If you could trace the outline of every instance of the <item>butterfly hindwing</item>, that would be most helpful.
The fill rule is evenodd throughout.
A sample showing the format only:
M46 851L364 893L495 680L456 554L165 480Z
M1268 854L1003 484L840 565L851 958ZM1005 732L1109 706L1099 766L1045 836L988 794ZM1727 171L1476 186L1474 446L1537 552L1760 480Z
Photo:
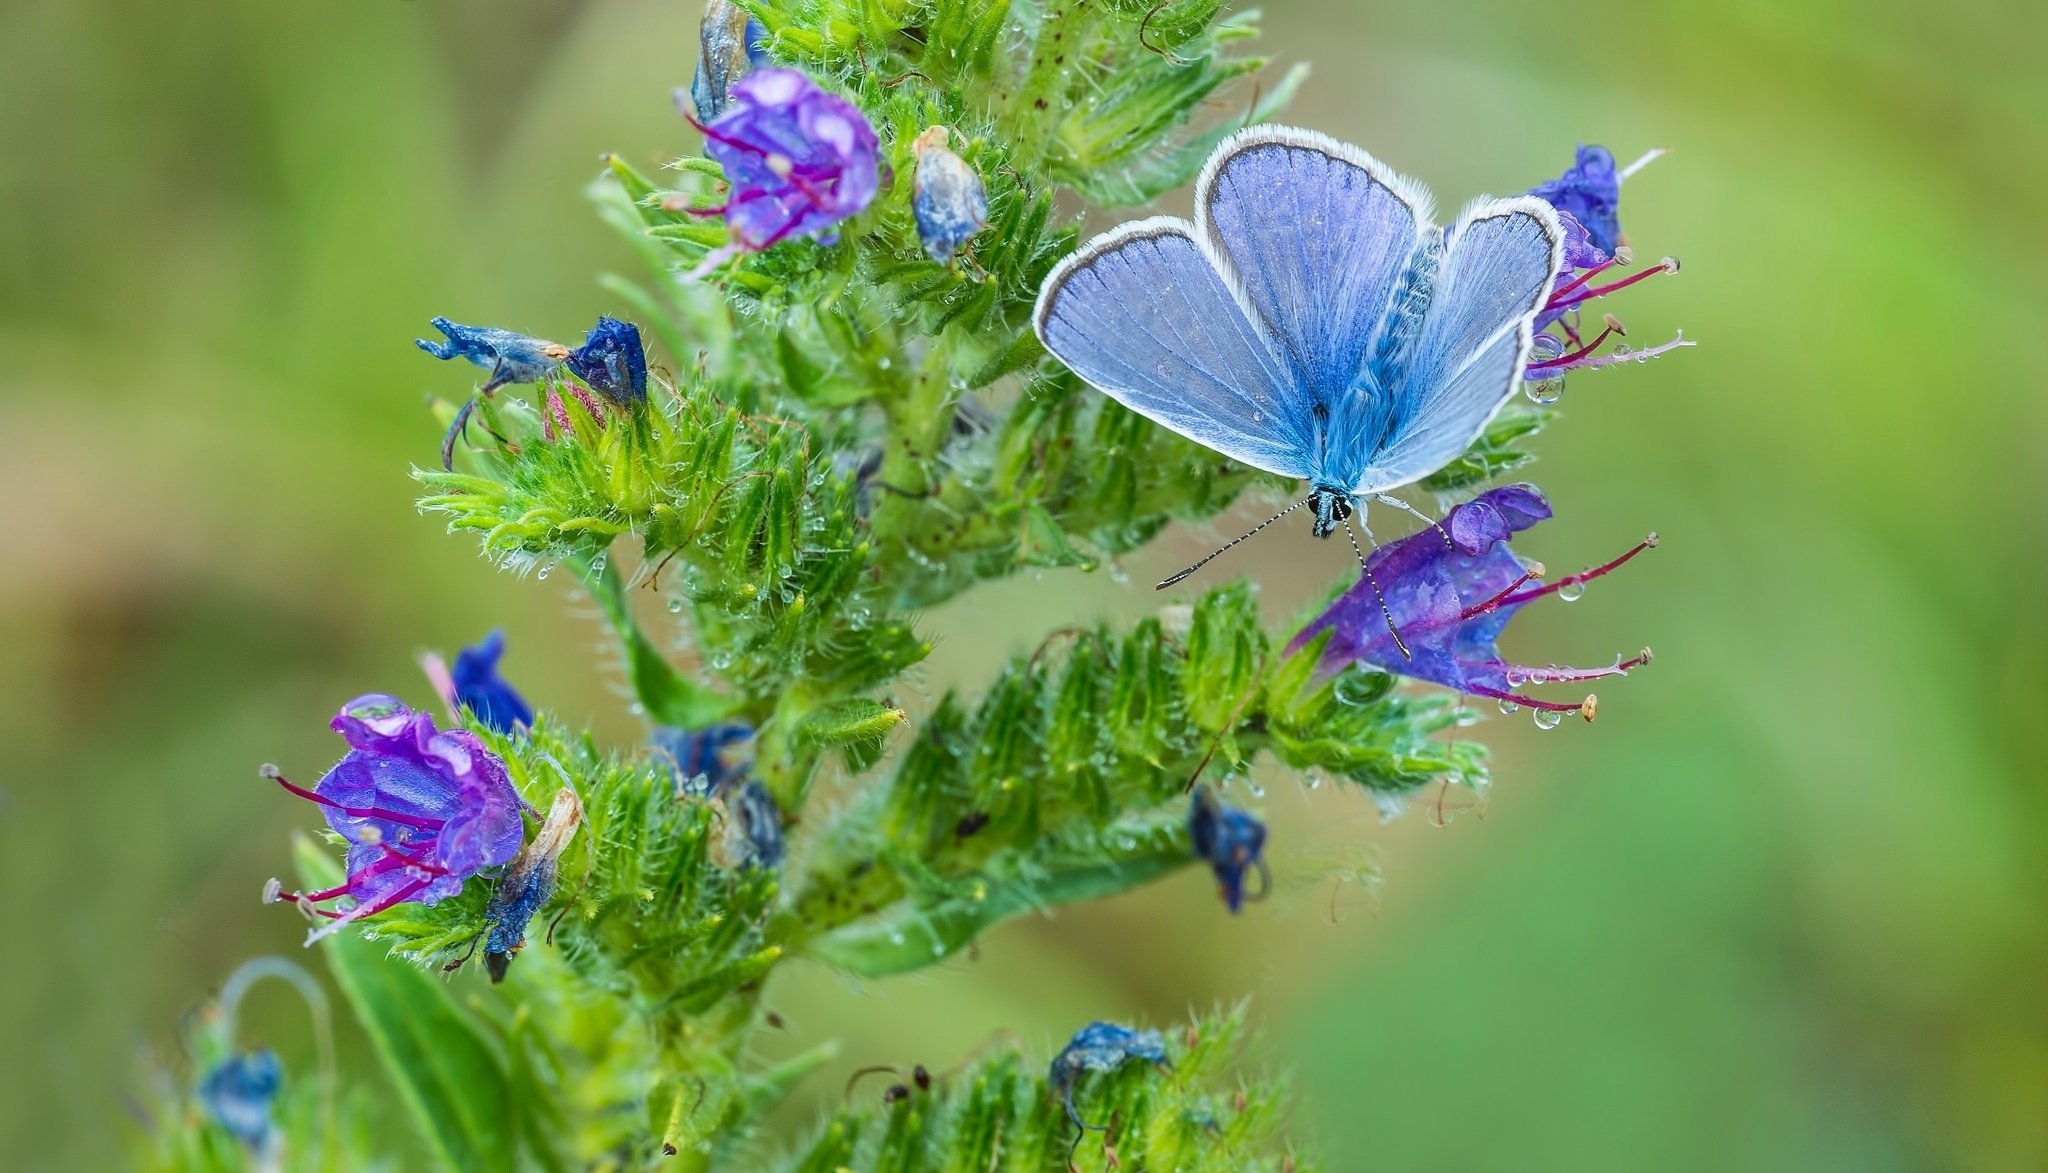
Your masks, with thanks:
M1306 477L1308 436L1299 429L1300 399L1289 373L1262 329L1248 318L1216 264L1185 221L1163 217L1127 224L1096 238L1055 268L1041 291L1033 323L1047 349L1092 385L1141 415L1231 458L1279 475Z
M1427 476L1465 451L1519 385L1532 343L1534 317L1550 293L1562 262L1563 229L1551 205L1532 197L1479 202L1468 209L1447 236L1444 254L1417 338L1401 373L1394 421L1354 491L1362 495L1398 487Z

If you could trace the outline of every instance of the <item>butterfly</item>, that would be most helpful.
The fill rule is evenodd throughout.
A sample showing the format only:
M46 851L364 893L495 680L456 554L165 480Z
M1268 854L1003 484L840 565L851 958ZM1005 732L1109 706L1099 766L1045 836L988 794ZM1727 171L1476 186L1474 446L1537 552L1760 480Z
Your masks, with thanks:
M1047 350L1089 383L1133 411L1241 463L1309 483L1309 496L1159 586L1164 589L1303 504L1312 508L1314 536L1328 538L1367 499L1416 512L1387 493L1433 473L1465 451L1516 389L1532 350L1535 319L1563 265L1564 230L1552 206L1533 196L1474 201L1447 230L1432 224L1429 192L1359 149L1308 130L1263 125L1239 132L1219 145L1196 182L1194 221L1159 216L1122 225L1090 240L1048 274L1036 304L1033 327Z

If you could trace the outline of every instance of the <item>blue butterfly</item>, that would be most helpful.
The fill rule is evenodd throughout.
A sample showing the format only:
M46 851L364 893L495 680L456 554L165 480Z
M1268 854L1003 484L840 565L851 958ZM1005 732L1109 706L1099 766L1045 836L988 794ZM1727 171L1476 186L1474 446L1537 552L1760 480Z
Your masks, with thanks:
M1092 385L1139 414L1243 464L1309 482L1311 493L1244 537L1306 504L1314 511L1313 534L1326 538L1367 499L1415 512L1387 492L1426 477L1458 456L1476 439L1519 384L1532 347L1534 324L1563 263L1564 230L1551 205L1531 196L1474 202L1447 231L1431 224L1428 191L1359 150L1312 131L1267 126L1243 130L1218 146L1196 183L1194 222L1162 216L1124 224L1087 242L1048 276L1036 305L1034 327L1045 348ZM1164 583L1177 583L1244 538L1240 538Z

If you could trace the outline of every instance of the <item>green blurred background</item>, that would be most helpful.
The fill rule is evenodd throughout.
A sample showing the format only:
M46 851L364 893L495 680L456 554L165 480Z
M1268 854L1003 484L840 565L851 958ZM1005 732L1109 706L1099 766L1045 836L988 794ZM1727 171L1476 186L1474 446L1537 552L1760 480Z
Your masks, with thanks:
M2048 293L2048 11L2037 3L1282 1L1268 9L1271 49L1317 68L1295 115L1427 180L1446 207L1556 174L1580 140L1675 151L1629 185L1624 220L1639 252L1688 262L1619 305L1643 342L1681 326L1702 345L1651 365L1575 376L1535 473L1560 511L1526 546L1555 568L1600 560L1654 527L1665 546L1575 604L1530 611L1512 644L1534 660L1594 661L1648 641L1659 662L1604 692L1598 727L1489 720L1498 784L1486 819L1378 821L1363 797L1266 777L1281 894L1232 921L1199 876L995 933L974 960L868 988L793 966L772 994L799 1041L844 1036L847 1062L949 1063L1003 1028L1042 1046L1096 1015L1158 1018L1250 993L1278 1058L1300 1071L1303 1121L1344 1169L2037 1169L2048 1167L2048 805L2036 746L2048 681L2042 670ZM313 775L337 752L323 722L342 698L374 688L426 696L411 657L508 627L511 672L537 701L623 742L639 736L589 610L562 582L513 581L411 511L407 465L431 459L438 430L421 405L470 381L411 348L434 313L566 337L612 302L595 279L630 263L579 194L603 148L651 165L689 143L667 97L693 63L695 1L373 0L173 6L18 0L0 13L0 344L6 355L0 435L0 881L0 1165L33 1170L116 1166L144 1049L175 1056L178 1018L251 952L295 952L304 926L256 897L310 812L256 778L262 760ZM1055 623L1157 605L1146 584L1213 536L1183 531L1130 563L1131 582L1067 574L980 591L926 620L944 643L921 688L971 682ZM1343 572L1339 554L1290 532L1254 558L1276 626ZM1326 864L1373 849L1387 878L1374 897L1330 879ZM270 994L258 1030L293 1039L294 1008Z

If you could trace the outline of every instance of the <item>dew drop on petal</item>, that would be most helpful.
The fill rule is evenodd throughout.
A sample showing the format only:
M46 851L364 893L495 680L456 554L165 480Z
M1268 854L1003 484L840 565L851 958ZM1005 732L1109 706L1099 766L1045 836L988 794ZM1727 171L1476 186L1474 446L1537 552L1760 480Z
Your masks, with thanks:
M1504 715L1512 715L1520 710L1520 705L1513 701L1503 699L1498 702L1499 711Z
M1561 584L1556 593L1558 598L1564 602L1575 602L1583 596L1585 589L1584 583L1580 581L1572 581Z
M1534 709L1532 713L1532 719L1537 728L1544 730L1555 729L1562 722L1563 713L1554 710Z

